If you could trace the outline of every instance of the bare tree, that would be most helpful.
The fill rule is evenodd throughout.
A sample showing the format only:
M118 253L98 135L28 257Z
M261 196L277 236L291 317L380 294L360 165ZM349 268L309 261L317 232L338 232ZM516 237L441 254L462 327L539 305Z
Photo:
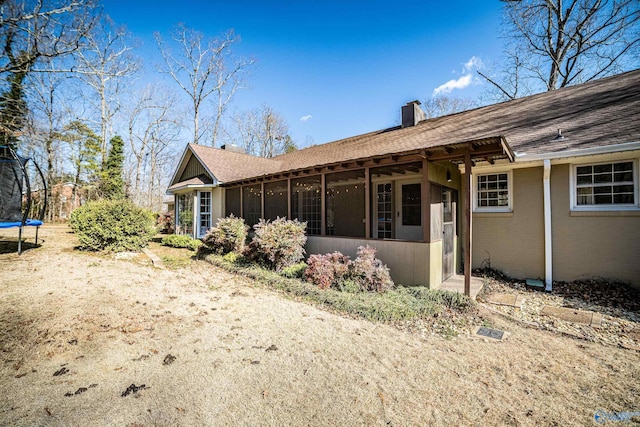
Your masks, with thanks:
M479 71L481 75L499 91L503 98L511 99L527 94L528 90L549 91L609 75L637 67L640 42L640 1L632 0L503 0L504 6L506 57L502 74L495 77Z
M159 32L155 35L157 44L164 59L165 65L162 71L170 75L190 99L193 116L193 143L203 143L209 131L212 146L216 143L221 125L221 121L227 106L240 86L243 80L243 73L256 61L245 58L234 58L232 49L241 39L230 30L217 39L205 39L203 34L179 23L174 32L172 38L179 49L177 55L163 42ZM202 125L204 101L213 95L213 122L210 129Z
M31 77L27 96L31 103L31 108L34 124L29 135L32 142L37 145L36 149L44 160L48 195L48 199L53 202L53 187L57 180L61 179L65 159L63 153L64 149L60 136L65 123L70 122L71 108L67 102L69 98L69 92L66 87L69 80L69 74L53 72L47 73L36 73ZM46 216L50 221L56 212L55 203L50 203L47 209ZM51 67L56 67L52 62Z
M288 133L288 126L284 118L267 105L264 105L259 108L235 114L232 119L232 128L228 133L227 138L241 146L249 154L269 158L281 154L295 150L296 146Z
M100 120L101 163L105 162L108 143L111 138L113 118L120 108L120 95L125 82L141 68L140 60L132 54L135 44L125 27L115 25L109 17L104 17L91 33L87 35L84 47L77 52L77 58L78 66L74 71L82 76L83 81L96 93Z
M460 98L445 96L436 96L423 101L422 106L426 114L426 118L430 118L442 116L464 111L474 108L478 106L477 102L468 98Z
M155 184L161 181L157 175L159 171L158 164L163 163L165 154L170 154L172 145L177 141L180 131L180 120L175 112L177 103L174 95L168 91L155 85L149 85L140 92L127 113L129 117L128 124L128 136L133 164L131 169L132 197L139 204L150 208L154 207L159 191Z
M3 52L0 56L0 98L0 139L2 143L16 144L28 112L28 107L25 98L25 85L27 78L31 73L40 71L49 72L62 71L51 67L51 60L64 57L78 49L83 39L95 23L94 0L1 0L0 5L0 48ZM47 64L44 68L37 67L41 63Z

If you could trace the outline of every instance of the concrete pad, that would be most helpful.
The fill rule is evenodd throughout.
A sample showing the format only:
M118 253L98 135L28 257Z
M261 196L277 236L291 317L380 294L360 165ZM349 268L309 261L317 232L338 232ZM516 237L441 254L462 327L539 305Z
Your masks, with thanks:
M602 321L602 316L600 313L596 313L589 311L575 309L562 307L556 307L545 305L541 311L540 314L554 317L571 322L595 326L600 326Z
M464 293L464 275L454 274L437 288L441 290L445 290L460 293ZM470 282L471 287L470 292L470 297L475 300L478 294L482 288L484 283L482 279L477 277L472 276Z
M520 295L515 294L499 293L493 293L488 296L487 301L492 304L499 305L510 306L518 308L521 308L524 301L524 297Z

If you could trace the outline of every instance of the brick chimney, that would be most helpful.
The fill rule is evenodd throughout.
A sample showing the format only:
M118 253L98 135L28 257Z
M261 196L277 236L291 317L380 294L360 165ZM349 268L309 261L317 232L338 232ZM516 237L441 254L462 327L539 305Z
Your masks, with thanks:
M403 105L401 110L402 116L402 128L414 126L421 121L426 119L426 115L420 107L420 101L417 100L409 102L404 106Z

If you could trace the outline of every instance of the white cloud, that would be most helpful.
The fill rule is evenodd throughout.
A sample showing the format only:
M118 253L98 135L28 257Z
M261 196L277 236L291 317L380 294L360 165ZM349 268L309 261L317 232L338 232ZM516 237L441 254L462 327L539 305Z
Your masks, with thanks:
M312 115L304 115L306 116L302 116L300 119L301 122L306 122L311 119L312 119Z
M449 93L456 89L463 89L469 86L478 80L474 79L475 75L475 70L482 68L483 64L480 58L473 56L466 62L463 65L462 74L459 78L450 80L436 88L433 92L432 96L435 96Z
M450 80L436 88L433 92L433 96L436 96L440 94L452 92L455 89L462 89L468 87L472 82L472 74L466 74L455 80L454 79Z
M474 69L477 69L482 68L483 64L480 58L476 57L477 56L473 56L465 63L464 64L464 69L467 73L471 73Z

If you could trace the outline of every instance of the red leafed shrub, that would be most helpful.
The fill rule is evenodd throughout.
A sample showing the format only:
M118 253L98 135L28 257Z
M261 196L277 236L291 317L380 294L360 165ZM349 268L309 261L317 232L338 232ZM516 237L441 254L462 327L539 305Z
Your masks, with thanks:
M394 283L390 276L388 267L375 257L376 249L368 246L359 246L357 253L357 257L352 265L351 278L360 285L361 289L365 291L369 291L384 292L393 288Z
M337 251L323 255L311 255L307 262L307 267L304 274L306 279L322 289L335 288L340 289L341 282L348 279L352 263L349 257Z

